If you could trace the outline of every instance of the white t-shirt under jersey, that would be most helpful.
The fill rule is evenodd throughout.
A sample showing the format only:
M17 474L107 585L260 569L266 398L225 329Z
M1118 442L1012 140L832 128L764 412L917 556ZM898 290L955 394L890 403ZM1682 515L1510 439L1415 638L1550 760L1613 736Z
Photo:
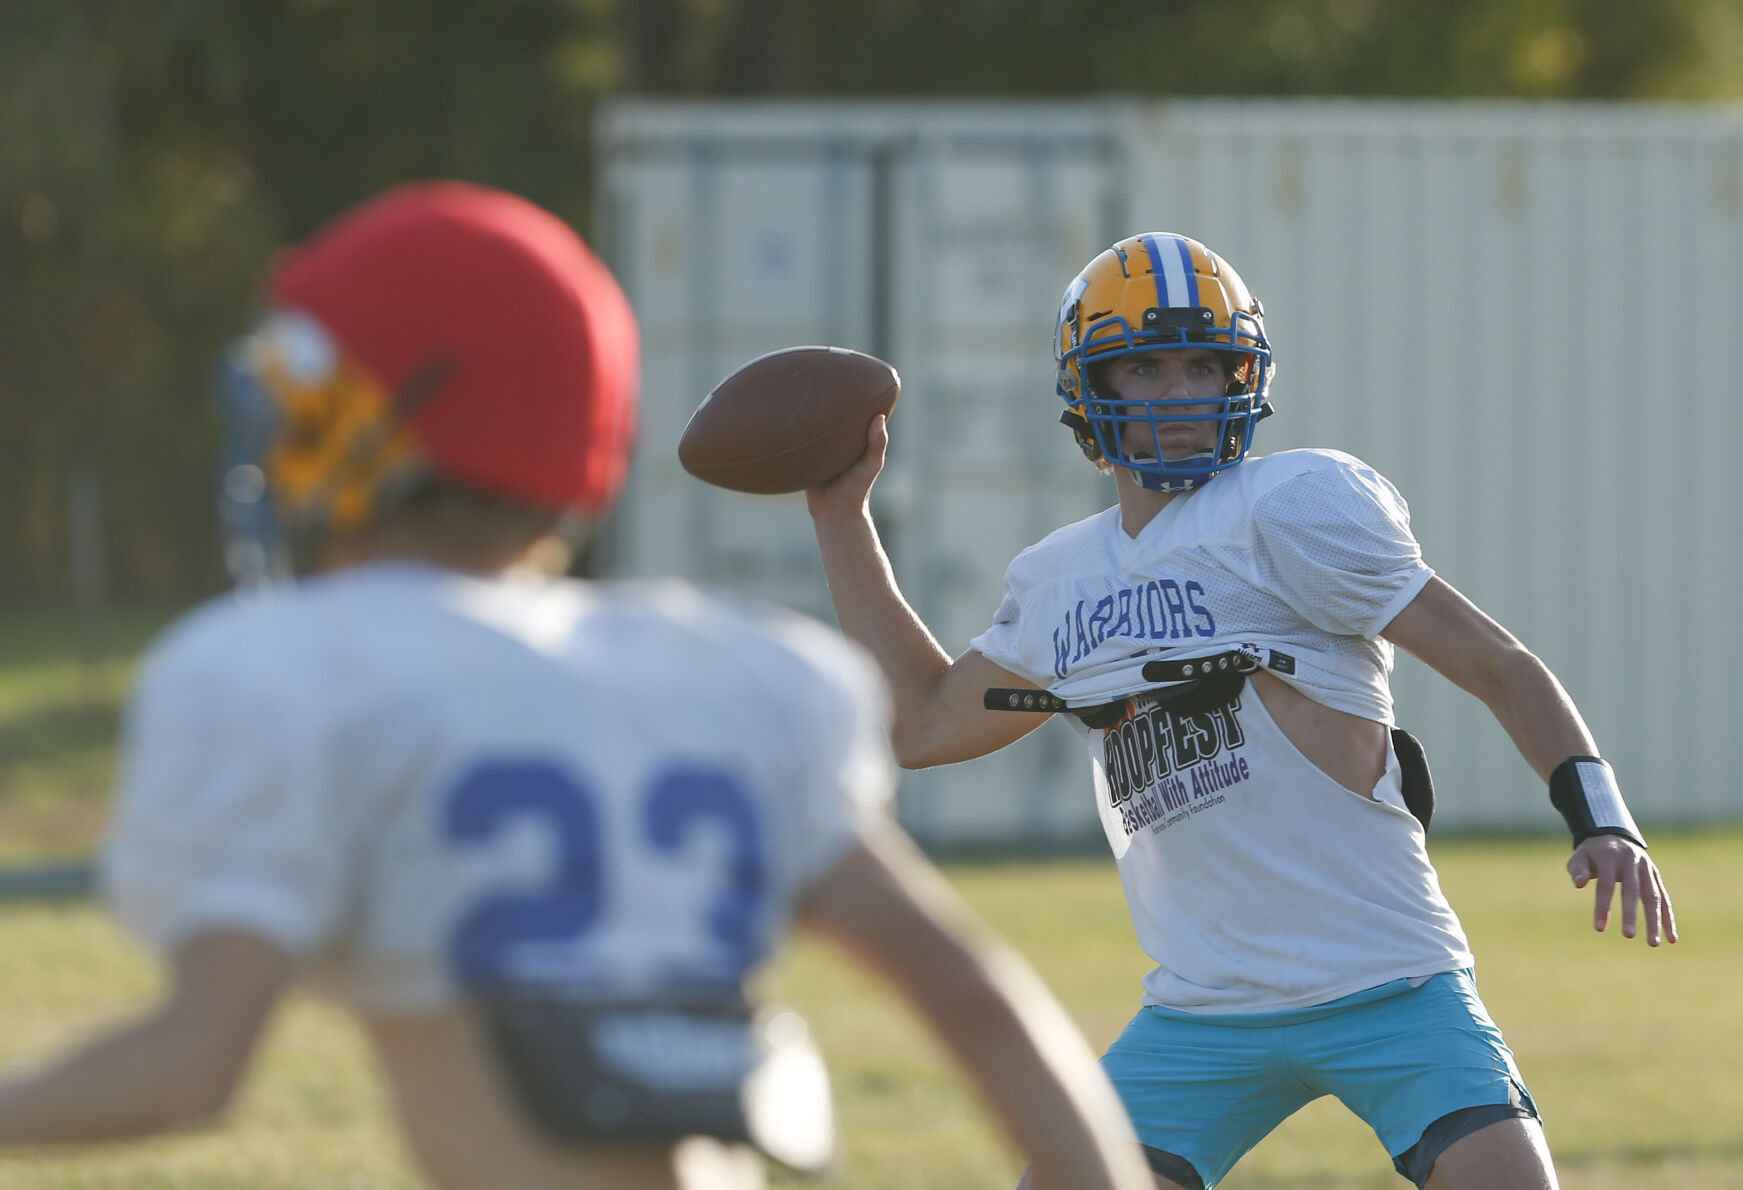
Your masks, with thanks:
M103 867L107 894L123 923L167 951L198 931L229 926L265 935L305 962L310 977L370 1010L413 1010L451 1002L464 974L548 980L605 1000L657 995L679 983L716 986L742 979L783 935L796 897L852 844L865 814L882 812L894 786L886 740L887 694L871 661L830 630L797 617L723 602L678 584L614 587L546 580L488 581L397 563L346 570L266 597L223 599L188 616L152 649L129 710L120 793Z
M1109 729L1093 730L1070 718L1089 743L1099 813L1117 860L1140 943L1159 966L1145 979L1146 1001L1196 1012L1259 1012L1309 1006L1397 978L1425 976L1471 964L1469 949L1426 856L1422 828L1404 808L1395 757L1373 796L1344 790L1295 750L1249 687L1230 711L1183 716L1139 704ZM1141 675L1146 662L1256 646L1274 674L1326 706L1391 725L1391 646L1377 636L1432 578L1409 528L1405 502L1385 479L1349 454L1299 449L1249 460L1168 505L1134 538L1124 532L1117 507L1057 531L1013 560L994 624L971 645L986 657L1079 706L1117 700L1154 686Z

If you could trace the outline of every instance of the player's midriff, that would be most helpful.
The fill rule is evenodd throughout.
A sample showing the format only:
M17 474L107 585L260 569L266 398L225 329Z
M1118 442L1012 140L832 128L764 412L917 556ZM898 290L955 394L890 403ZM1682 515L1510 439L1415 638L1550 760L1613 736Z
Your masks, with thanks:
M1388 732L1386 725L1327 707L1307 697L1282 680L1262 670L1249 675L1249 685L1263 703L1285 738L1312 764L1344 788L1370 797L1386 771Z

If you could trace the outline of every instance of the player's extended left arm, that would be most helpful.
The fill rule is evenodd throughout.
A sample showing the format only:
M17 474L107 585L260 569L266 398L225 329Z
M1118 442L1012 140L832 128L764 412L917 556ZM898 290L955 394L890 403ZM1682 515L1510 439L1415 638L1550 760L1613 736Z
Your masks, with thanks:
M38 1068L0 1077L0 1144L17 1146L89 1143L145 1136L199 1125L218 1115L229 1102L268 1016L290 978L292 962L280 948L253 934L226 931L202 934L190 940L175 956L172 988L156 1011L113 1027L70 1052Z
M1577 888L1596 880L1594 929L1606 930L1616 889L1621 890L1623 936L1636 936L1637 914L1643 910L1648 944L1678 940L1672 907L1664 882L1626 808L1608 764L1597 759L1597 745L1570 697L1550 670L1516 638L1438 576L1383 631L1384 636L1484 702L1511 737L1523 757L1549 785L1553 802L1574 832L1575 851L1566 866Z

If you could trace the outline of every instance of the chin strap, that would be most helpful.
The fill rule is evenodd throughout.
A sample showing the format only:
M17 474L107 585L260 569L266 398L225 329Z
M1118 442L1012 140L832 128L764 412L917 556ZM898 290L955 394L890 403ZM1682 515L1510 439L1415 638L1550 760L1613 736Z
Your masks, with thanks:
M1131 468L1141 486L1147 490L1169 494L1180 494L1194 490L1208 482L1216 474L1175 477ZM1215 461L1213 452L1205 451L1177 460L1183 463L1199 460Z

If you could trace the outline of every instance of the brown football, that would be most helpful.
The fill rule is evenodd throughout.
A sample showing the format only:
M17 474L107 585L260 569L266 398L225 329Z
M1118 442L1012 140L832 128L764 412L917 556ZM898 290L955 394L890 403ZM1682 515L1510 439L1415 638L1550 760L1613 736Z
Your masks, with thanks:
M680 461L689 473L714 485L741 492L767 494L796 492L825 483L844 472L864 451L868 426L877 414L891 412L900 394L899 375L889 363L861 352L834 346L800 346L777 351L751 360L720 382L695 410L677 447Z

